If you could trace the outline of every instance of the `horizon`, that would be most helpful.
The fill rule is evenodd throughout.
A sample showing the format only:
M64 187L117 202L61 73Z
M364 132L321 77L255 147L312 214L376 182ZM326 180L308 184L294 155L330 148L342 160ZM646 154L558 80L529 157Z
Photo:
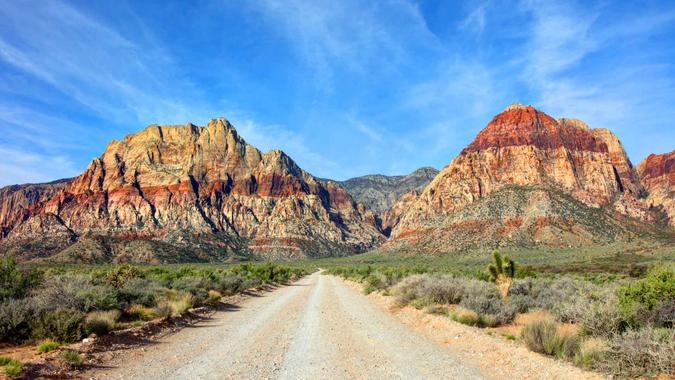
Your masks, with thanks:
M0 149L0 187L13 184L47 182L79 175L94 157L100 156L108 142L153 124L205 124L209 119L223 115L246 141L262 151L279 148L315 177L341 180L370 174L405 175L423 166L440 169L449 163L495 115L512 103L530 104L555 118L581 118L592 128L608 128L619 137L634 166L651 153L670 153L675 136L675 44L675 6L665 1L639 5L523 1L514 7L502 2L465 2L459 7L422 1L401 1L373 4L352 1L311 3L266 1L253 4L222 4L211 1L194 5L131 3L116 6L78 1L24 2L1 1L0 13L7 22L0 26Z

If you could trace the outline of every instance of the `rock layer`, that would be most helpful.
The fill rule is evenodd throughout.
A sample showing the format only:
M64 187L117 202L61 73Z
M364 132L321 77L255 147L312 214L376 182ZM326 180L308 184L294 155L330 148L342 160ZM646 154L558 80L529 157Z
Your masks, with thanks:
M296 165L294 161L280 150L273 150L264 154L244 141L228 121L222 118L212 120L203 128L192 124L165 126L152 125L119 141L110 142L101 157L93 160L81 175L67 182L60 191L48 194L32 205L31 211L19 217L4 213L5 242L24 242L46 236L68 236L58 248L63 247L87 234L109 234L123 238L141 238L192 246L192 240L207 241L224 249L253 252L279 252L283 255L297 256L327 254L329 250L358 251L370 248L382 239L372 214L362 206L357 205L343 188L336 183L319 181Z
M401 221L393 228L392 237L397 238L414 235L429 228L448 227L446 218L455 216L466 207L498 191L511 186L550 189L568 194L580 203L588 207L598 207L612 203L623 194L633 198L643 190L638 177L619 140L607 129L590 129L584 122L574 119L556 119L530 106L515 103L493 118L468 146L447 166L432 181L417 198L406 200L405 211L398 217ZM480 223L467 214L466 219L453 220L454 225L465 223Z
M639 163L637 168L641 181L648 193L647 197L645 200L648 205L654 207L662 207L668 217L670 225L675 226L675 150L668 153L660 154L652 154Z

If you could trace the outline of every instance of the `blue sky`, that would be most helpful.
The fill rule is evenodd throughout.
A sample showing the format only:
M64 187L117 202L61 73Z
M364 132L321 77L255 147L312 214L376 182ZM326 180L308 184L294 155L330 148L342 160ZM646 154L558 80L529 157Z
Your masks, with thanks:
M202 125L212 117L226 116L249 142L263 150L281 148L315 176L339 179L372 173L402 174L421 166L442 167L448 163L496 113L512 102L529 103L556 117L579 117L594 127L608 127L619 136L635 164L650 152L665 152L675 149L675 4L671 1L642 2L478 1L337 1L255 0L170 2L166 1L40 1L0 0L0 185L45 181L79 174L93 157L100 156L107 142L155 123L182 124L189 121Z

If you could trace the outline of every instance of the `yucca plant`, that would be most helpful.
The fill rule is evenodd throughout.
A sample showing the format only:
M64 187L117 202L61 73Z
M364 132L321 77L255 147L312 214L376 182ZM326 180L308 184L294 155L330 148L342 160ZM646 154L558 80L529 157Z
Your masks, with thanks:
M494 250L493 255L493 263L489 265L488 269L491 275L491 279L496 285L503 299L507 298L510 289L513 283L513 279L515 274L515 262L507 256L502 257L500 253Z

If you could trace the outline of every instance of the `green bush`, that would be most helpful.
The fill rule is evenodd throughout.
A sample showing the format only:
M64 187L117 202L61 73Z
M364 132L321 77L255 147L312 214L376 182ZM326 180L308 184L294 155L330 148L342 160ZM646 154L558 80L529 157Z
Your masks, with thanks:
M142 278L143 274L140 269L129 265L119 265L111 269L106 275L104 280L106 284L115 288L122 288L132 279L138 278Z
M639 315L654 310L664 303L671 302L675 299L675 264L663 267L658 267L650 270L646 277L623 286L618 289L619 301L621 311L635 323L639 323Z
M16 360L8 360L10 361L5 364L4 365L4 371L7 376L11 379L18 377L21 373L23 367L22 363Z
M84 333L83 324L86 315L80 311L71 309L58 309L56 310L46 310L42 311L36 315L31 324L33 338L38 339L51 339L62 342L73 342L82 338Z
M0 301L12 298L21 298L26 295L33 284L36 280L35 274L31 272L22 272L18 267L15 258L10 255L0 256Z
M38 346L37 351L40 353L44 353L52 351L59 348L60 344L57 342L50 340L48 340L43 342Z
M60 352L60 356L64 361L66 363L71 366L75 367L79 367L81 366L83 362L80 354L77 352L69 350L68 350Z

